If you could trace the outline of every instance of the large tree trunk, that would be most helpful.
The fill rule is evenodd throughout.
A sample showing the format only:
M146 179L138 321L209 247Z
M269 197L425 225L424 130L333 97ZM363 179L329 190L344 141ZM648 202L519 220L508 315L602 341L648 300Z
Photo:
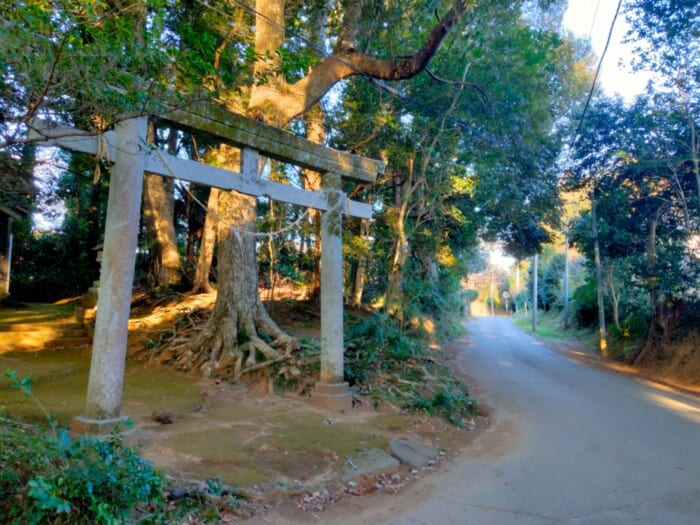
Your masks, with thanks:
M416 53L393 60L380 59L358 52L357 37L363 27L360 18L365 1L349 2L345 7L342 32L336 42L333 52L319 63L303 78L292 84L284 84L281 91L279 82L270 82L256 86L250 97L250 113L272 124L281 125L305 112L322 98L332 87L345 78L360 74L379 79L393 81L411 78L424 70L438 51L443 40L472 3L465 0L456 0L450 10L441 17ZM256 53L263 57L262 48L258 47L258 35L260 31L278 30L284 27L284 20L275 15L282 15L284 10L283 0L256 0ZM266 48L275 51L280 39L269 39Z
M309 213L313 224L315 241L313 245L314 263L311 269L311 275L307 287L306 298L313 301L319 301L321 289L321 267L320 262L322 246L321 229L321 214L319 210L311 209ZM306 139L322 145L326 139L326 132L324 126L324 111L320 101L311 106L303 115L306 129ZM324 0L323 6L319 6L311 11L310 28L310 44L319 50L323 48L326 36L326 25L331 2ZM310 170L303 170L304 188L311 191L321 191L322 174Z
M658 210L649 220L647 225L646 258L648 276L649 298L651 314L649 328L645 345L635 360L635 365L642 366L653 362L659 357L659 353L661 346L661 339L663 335L664 319L664 306L657 303L659 298L657 278L655 274L656 270L656 230L660 214L660 210Z
M367 264L367 255L364 253L359 256L356 269L355 270L355 275L351 302L355 306L359 306L361 305L364 288L366 282ZM365 240L369 234L369 221L363 218L360 225L360 236Z
M207 199L210 191L210 187L194 184L190 184L188 193L187 191L184 196L185 202L184 216L187 222L187 236L185 250L185 261L183 273L188 280L188 284L192 286L194 282L194 278L198 262L198 247L202 244L204 229L204 223L207 215L206 210L198 204Z
M620 317L620 295L615 285L615 277L614 266L610 261L605 270L605 276L608 289L609 290L613 313L613 321L619 334L621 330Z
M204 375L213 375L237 379L243 374L264 368L272 362L286 358L297 345L295 340L283 332L269 316L260 298L258 286L258 268L256 252L256 198L237 193L220 191L218 200L217 297L213 312L205 327L194 340L176 352L176 365L186 369L200 369ZM257 5L255 46L259 59L255 66L255 77L268 79L263 89L280 89L280 79L276 77L278 56L276 51L283 42L284 2L276 0L258 0ZM238 172L239 164L241 173L258 173L257 154L253 160L241 159L241 151L224 145L217 152L217 163ZM230 106L237 109L238 101L230 100ZM252 93L261 86L254 85ZM271 341L267 343L263 337Z
M389 314L394 315L401 319L403 287L403 271L409 255L409 244L405 228L405 218L408 201L407 198L400 206L396 224L396 230L398 237L394 244L394 251L385 296L385 312Z
M151 285L155 287L165 287L178 285L182 278L182 274L174 222L174 180L151 174L146 174L144 179L143 196L143 205L144 215L149 241L149 252L151 264L149 266L149 280ZM150 124L147 133L149 142L154 142L154 134L153 125ZM169 141L174 139L175 135L171 134Z
M215 248L218 216L218 205L220 192L217 188L212 188L209 195L207 207L207 211L200 244L194 280L192 289L192 293L207 293L212 290L209 278Z
M174 204L173 181L157 175L145 174L143 197L144 205L144 215L148 233L152 264L151 271L153 284L157 287L175 286L179 283L182 277L174 224Z
M313 253L315 262L311 270L311 276L308 284L306 298L312 300L317 301L320 297L320 288L321 284L320 273L320 258L322 246L321 231L321 211L313 209L309 211L314 230L314 234ZM306 138L313 142L321 144L325 141L326 135L323 125L323 121L324 113L321 104L317 103L305 114L306 132ZM304 183L305 189L312 191L320 191L321 187L321 174L310 170L304 170Z
M280 330L267 313L258 293L258 274L255 248L256 208L256 198L233 192L220 192L218 207L218 267L219 277L216 302L212 315L203 330L185 347L176 355L176 365L189 370L200 369L205 376L218 376L236 379L245 373L260 369L273 361L285 359L297 345L296 341ZM237 156L238 151L222 145L221 149L230 165ZM272 342L266 343L263 336Z

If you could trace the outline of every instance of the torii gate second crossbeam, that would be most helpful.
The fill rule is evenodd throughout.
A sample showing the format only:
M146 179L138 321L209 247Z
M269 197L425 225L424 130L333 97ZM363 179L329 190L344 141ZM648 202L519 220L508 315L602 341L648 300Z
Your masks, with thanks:
M276 200L322 209L321 302L321 373L311 401L326 409L347 409L352 405L348 384L343 381L343 347L342 214L371 219L371 206L355 201L347 201L341 187L341 176L370 181L385 168L381 162L336 151L228 112L216 106L201 103L187 113L171 114L166 119L219 136L223 141L243 148L240 174L153 151L145 144L147 117L129 119L117 124L115 130L99 137L85 132L35 122L34 132L44 139L44 144L95 154L105 151L114 163L110 183L98 304L85 414L74 418L73 427L76 431L104 434L126 419L120 412L123 386L131 293L133 282L144 172L148 172L182 179L257 196L267 195ZM258 178L258 154L316 170L324 174L322 195ZM207 119L213 112L217 130L207 125Z

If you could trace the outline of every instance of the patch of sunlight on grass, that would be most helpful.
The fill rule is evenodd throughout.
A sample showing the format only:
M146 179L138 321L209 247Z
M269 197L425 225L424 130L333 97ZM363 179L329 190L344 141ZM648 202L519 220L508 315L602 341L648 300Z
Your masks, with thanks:
M563 329L559 329L555 324L547 320L545 316L540 313L538 317L538 324L536 334L541 337L552 339L565 338L566 334ZM532 319L531 315L518 314L513 316L511 318L516 325L532 334Z
M14 324L27 323L36 323L58 321L71 320L75 314L75 305L59 305L39 303L27 303L25 308L0 308L0 323Z

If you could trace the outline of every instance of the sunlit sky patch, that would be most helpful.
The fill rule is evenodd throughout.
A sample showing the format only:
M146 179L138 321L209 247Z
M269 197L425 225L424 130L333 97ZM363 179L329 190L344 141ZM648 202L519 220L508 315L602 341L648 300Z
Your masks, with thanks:
M602 88L607 95L621 94L625 100L630 101L637 95L643 92L651 75L647 72L632 72L631 65L633 58L633 45L622 43L629 28L625 18L623 1L623 7L617 19L608 50L602 65L599 81ZM603 52L612 21L617 7L618 0L569 0L569 6L564 16L563 25L576 36L585 38L590 37L593 50L599 58Z

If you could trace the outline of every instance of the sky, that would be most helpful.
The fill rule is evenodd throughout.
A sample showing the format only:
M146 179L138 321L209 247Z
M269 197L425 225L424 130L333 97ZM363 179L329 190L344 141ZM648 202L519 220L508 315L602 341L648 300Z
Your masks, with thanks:
M631 101L635 96L643 91L651 75L644 73L632 73L629 65L632 58L632 45L621 43L628 28L624 14L624 0L623 7L617 19L608 50L605 56L598 81L606 94L611 95L618 92L627 101ZM593 50L599 58L604 49L607 38L617 5L618 0L569 0L569 5L564 17L563 25L578 37L590 37Z

